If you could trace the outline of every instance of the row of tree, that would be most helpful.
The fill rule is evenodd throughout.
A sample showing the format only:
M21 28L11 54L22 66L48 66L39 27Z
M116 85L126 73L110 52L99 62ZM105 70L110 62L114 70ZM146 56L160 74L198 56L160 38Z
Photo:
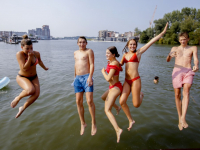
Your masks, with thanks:
M196 8L191 8L185 7L187 8L183 8L181 11L177 10L170 13L165 14L163 18L161 19L155 20L154 23L155 24L154 28L149 28L140 33L140 42L142 43L146 43L150 40L156 35L157 35L162 32L167 22L169 23L168 29L166 33L157 43L162 44L177 44L179 43L178 38L178 34L181 32L187 32L189 35L190 40L189 43L191 45L199 45L200 43L200 9L197 10Z

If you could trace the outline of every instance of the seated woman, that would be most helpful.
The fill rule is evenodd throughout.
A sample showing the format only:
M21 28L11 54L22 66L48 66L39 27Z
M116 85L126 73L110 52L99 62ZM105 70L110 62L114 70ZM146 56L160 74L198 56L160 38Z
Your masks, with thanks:
M122 90L122 86L119 80L119 72L122 71L121 65L120 64L116 59L116 57L119 57L118 51L117 51L116 47L112 46L106 50L106 55L107 59L109 62L106 69L104 68L102 69L102 73L104 77L109 83L109 90L106 91L102 96L102 98L105 102L105 112L107 116L114 128L116 132L117 136L117 142L118 144L120 140L120 136L123 130L120 128L119 127L116 121L114 116L111 111L112 107L114 106L116 109L118 114L121 108L116 105L115 102L117 97L121 94ZM105 73L107 72L108 74Z
M24 35L21 44L22 51L17 52L16 56L19 64L20 69L16 78L16 80L19 85L23 90L11 103L11 107L13 107L14 108L22 98L26 96L30 96L24 104L23 106L19 107L19 111L16 116L17 119L29 105L30 106L39 96L40 92L40 88L39 81L36 70L36 65L39 64L44 70L48 70L43 63L40 56L40 53L36 51L33 51L32 41L30 39L29 40L27 35Z

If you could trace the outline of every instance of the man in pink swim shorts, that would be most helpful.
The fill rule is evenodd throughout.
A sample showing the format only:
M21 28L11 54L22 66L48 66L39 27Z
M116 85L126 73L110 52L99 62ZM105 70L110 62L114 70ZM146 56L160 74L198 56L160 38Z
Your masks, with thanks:
M195 46L188 46L187 44L189 40L189 37L187 33L181 33L180 32L179 37L180 46L176 47L172 47L171 51L167 57L166 59L168 63L170 61L172 57L175 57L175 63L174 68L172 74L172 81L175 94L175 99L179 120L179 125L178 123L179 130L183 130L183 128L187 128L188 126L187 122L186 121L186 114L189 102L189 92L193 82L193 78L195 74L194 72L198 71L199 67L198 66L199 64L197 52L197 47ZM192 55L194 60L194 65L192 69L191 70L191 65ZM181 89L183 86L183 97L181 102Z

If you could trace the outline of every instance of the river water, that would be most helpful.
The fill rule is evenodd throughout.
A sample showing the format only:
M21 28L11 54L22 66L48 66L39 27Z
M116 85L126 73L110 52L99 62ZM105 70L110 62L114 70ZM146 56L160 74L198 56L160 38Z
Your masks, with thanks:
M166 57L170 51L172 46L166 45L153 45L143 54L140 62L139 71L142 83L142 91L144 94L143 104L137 109L132 105L131 94L127 102L133 118L136 122L131 130L127 132L128 121L122 109L116 119L118 124L123 130L119 144L116 143L116 136L115 131L104 112L104 102L100 98L104 91L108 88L108 84L101 73L101 69L107 65L107 61L105 56L106 48L110 46L116 46L121 55L118 60L121 60L122 51L126 43L118 42L89 42L87 47L93 49L95 57L94 86L94 102L96 106L96 117L98 130L96 136L91 136L91 119L86 101L84 96L85 118L88 125L83 136L79 136L80 128L80 122L76 106L74 90L71 84L74 77L74 60L73 53L78 47L75 40L59 40L55 41L52 40L48 41L41 41L33 44L34 50L39 51L44 64L49 68L48 72L44 70L37 64L37 71L39 78L41 90L40 97L17 119L14 118L18 111L18 107L23 105L27 97L22 99L14 109L9 106L11 102L22 90L18 85L16 81L16 76L19 70L19 66L16 59L16 53L21 50L20 45L11 45L0 42L0 79L6 76L10 78L10 83L4 88L0 90L0 149L3 150L61 150L66 149L75 150L80 149L87 150L118 149L122 150L137 149L164 149L187 148L200 148L200 85L200 76L199 72L196 73L191 91L190 101L186 118L190 127L179 132L178 125L178 117L174 97L174 93L171 81L171 75L174 63L174 59L167 63ZM154 76L159 76L159 83L154 85L153 81ZM120 81L124 83L124 70L120 75ZM115 103L119 104L119 97ZM112 113L116 114L114 108ZM138 47L144 46L139 44Z

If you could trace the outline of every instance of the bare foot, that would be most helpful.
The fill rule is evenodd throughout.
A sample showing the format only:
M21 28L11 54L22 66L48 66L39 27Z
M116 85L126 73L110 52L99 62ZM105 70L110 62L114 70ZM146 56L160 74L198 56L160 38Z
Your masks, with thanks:
M183 130L183 127L181 123L180 124L179 122L178 127L180 131Z
M14 108L18 103L20 99L19 100L19 96L15 97L15 98L11 103L11 107Z
M19 106L19 111L16 116L15 118L17 118L23 113L24 109L24 107L22 105L20 108Z
M96 134L97 130L97 129L96 125L92 125L91 136L92 134L92 136Z
M118 107L117 112L116 116L117 115L118 115L121 109L121 107Z
M84 133L85 127L87 127L87 126L86 122L85 124L81 124L81 128L80 135L83 135Z
M129 127L127 128L128 130L129 132L130 130L132 127L132 126L135 122L134 119L132 122L129 122Z
M185 121L183 122L182 123L182 127L184 128L188 128L188 125L186 121Z
M120 140L120 136L123 131L121 128L117 133L116 131L117 137L117 142L118 144Z

